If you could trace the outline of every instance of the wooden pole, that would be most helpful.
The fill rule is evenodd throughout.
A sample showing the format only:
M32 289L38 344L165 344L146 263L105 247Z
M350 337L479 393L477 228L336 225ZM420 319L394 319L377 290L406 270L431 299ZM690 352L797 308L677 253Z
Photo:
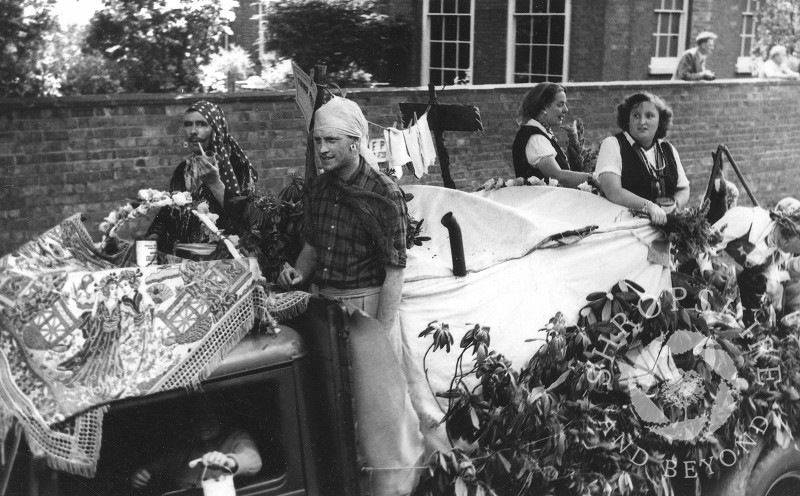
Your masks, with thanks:
M326 86L325 82L326 72L326 65L316 65L311 75L317 91L314 107L314 112L322 105L326 102ZM317 169L315 161L315 153L313 137L314 118L312 113L311 123L308 130L307 141L306 160L305 177L306 181L317 176Z
M436 149L440 165L443 184L446 188L456 189L455 184L450 173L450 163L449 154L445 145L444 138L444 127L441 122L439 114L439 102L436 93L434 84L428 83L429 97L429 103L431 107L429 111L429 124L433 131Z
M745 179L727 147L724 145L720 145L719 149L721 149L724 153L738 177L739 180L746 192L754 206L761 206L750 189Z

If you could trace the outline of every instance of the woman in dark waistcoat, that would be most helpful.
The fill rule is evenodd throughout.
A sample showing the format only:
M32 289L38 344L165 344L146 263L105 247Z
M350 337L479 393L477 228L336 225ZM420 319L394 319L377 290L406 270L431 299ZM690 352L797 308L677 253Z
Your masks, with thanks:
M666 215L676 209L686 206L689 199L689 184L676 149L664 139L671 124L672 110L662 99L650 93L642 92L629 96L617 108L617 124L623 131L603 141L598 155L595 173L606 197L616 204L647 213L655 225L663 225L666 221Z
M512 147L515 177L528 178L532 176L541 179L556 179L562 186L575 187L584 182L593 182L592 174L570 170L567 157L556 140L551 130L552 126L561 126L568 111L565 89L559 84L546 82L537 84L525 94L517 113L517 120L520 125ZM577 134L574 127L564 126L563 128L569 133Z

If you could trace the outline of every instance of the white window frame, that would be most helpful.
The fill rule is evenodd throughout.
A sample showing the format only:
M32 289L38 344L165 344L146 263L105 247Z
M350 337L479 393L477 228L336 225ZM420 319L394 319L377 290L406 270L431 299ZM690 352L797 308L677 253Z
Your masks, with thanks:
M431 41L430 36L431 27L429 7L430 9L430 0L423 0L422 9L422 26L423 24L422 35L421 66L421 83L424 87L430 82L430 45ZM475 3L477 0L470 0L470 26L471 34L469 43L470 47L469 59L470 65L466 71L469 79L469 85L472 85L474 80L474 53L475 31Z
M507 84L513 84L514 82L516 51L516 31L515 4L516 0L509 0L508 5L507 24L506 75L505 79ZM569 77L569 62L570 40L571 18L571 6L572 0L565 0L565 10L564 15L565 19L563 47L563 61L561 82L567 82Z
M674 74L680 59L686 48L689 0L683 0L683 6L682 10L672 9L664 9L658 8L654 9L654 14L667 13L672 14L677 13L681 14L679 22L677 57L663 57L651 56L649 68L650 75L670 75ZM658 53L657 42L658 44L658 35L663 33L654 32L652 38L654 44L654 53ZM658 29L658 23L655 28Z
M740 49L736 64L736 73L743 74L754 74L754 65L756 61L752 55L744 53L745 39L750 37L751 41L751 50L754 45L756 38L756 18L760 5L760 0L747 0L748 10L741 12L742 19L740 37ZM749 34L745 32L745 19L748 17L752 18L752 30Z

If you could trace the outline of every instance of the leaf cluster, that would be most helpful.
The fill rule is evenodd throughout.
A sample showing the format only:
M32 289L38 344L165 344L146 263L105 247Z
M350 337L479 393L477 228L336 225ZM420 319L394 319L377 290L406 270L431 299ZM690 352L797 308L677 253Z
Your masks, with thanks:
M736 292L729 284L719 284L722 277L675 274L677 291L650 297L633 281L620 281L607 291L590 294L575 326L568 326L563 315L557 313L537 334L544 342L525 367L516 372L508 360L489 349L488 328L476 324L460 343L460 354L449 390L437 394L447 400L446 426L454 451L433 454L415 495L484 494L667 495L674 494L664 463L709 460L715 473L720 473L719 454L725 449L737 450L736 443L744 434L785 445L800 428L800 352L797 326L760 325L744 330L735 300ZM627 382L619 363L629 363L628 355L658 339L666 340L681 329L705 336L733 359L738 375L734 393L738 408L720 428L690 441L669 440L652 432L650 423L640 419L632 403ZM665 396L653 395L654 400L671 421L698 417L713 402L719 387L719 378L701 356L690 351L674 354L675 363L705 387L700 402L685 401L676 407ZM452 340L446 324L433 323L421 336L435 336L429 351L448 348ZM786 380L770 383L758 382L759 369L778 367ZM775 353L753 354L755 343L768 343ZM468 458L475 476L466 477L457 469ZM761 432L753 432L752 423L760 416L768 421ZM461 367L470 349L474 357L472 367ZM610 366L602 356L612 353L615 359ZM486 344L484 354L477 353L480 343ZM727 269L718 265L716 273Z
M303 197L305 186L303 179L295 175L289 184L276 196L268 194L251 193L249 197L241 199L243 211L241 215L242 225L235 228L239 235L239 248L245 255L255 257L258 261L263 276L270 282L275 282L285 263L294 264L302 248Z
M5 0L0 3L0 44L3 48L0 52L0 97L35 97L45 94L51 81L43 61L47 40L51 36L56 24L51 9L55 2L54 0Z
M200 65L204 64L223 42L223 35L231 33L229 25L234 16L232 12L235 2L221 2L217 0L174 0L166 2L162 0L105 0L104 5L91 20L86 42L89 49L97 50L105 57L119 65L124 72L121 84L126 92L160 92L193 91L199 88Z
M757 14L756 35L756 42L752 49L752 54L765 59L773 45L782 45L790 50L794 49L796 55L800 46L800 6L797 2L782 0L760 0Z
M666 224L656 227L665 233L672 246L672 251L678 259L694 259L707 252L721 241L721 234L707 221L708 204L701 207L691 207L677 210L668 214Z
M401 82L398 73L405 72L404 61L410 57L412 26L403 20L376 13L375 1L361 2L345 0L279 0L269 3L267 38L266 48L285 58L290 58L304 70L308 71L317 64L326 64L329 77L336 79L337 73L343 77L337 84L363 78L362 70L372 75L375 80L392 84Z

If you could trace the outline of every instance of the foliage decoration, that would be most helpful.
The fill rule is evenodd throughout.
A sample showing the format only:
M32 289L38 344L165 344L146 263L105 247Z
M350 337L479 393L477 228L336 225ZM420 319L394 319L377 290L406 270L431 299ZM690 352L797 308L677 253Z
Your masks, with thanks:
M720 235L707 220L708 205L701 208L691 207L677 210L667 215L667 221L665 225L657 227L667 235L667 239L672 243L674 252L678 253L687 258L694 258L707 252L721 241Z
M675 289L651 296L633 281L621 281L608 291L590 294L574 326L567 325L563 315L557 314L530 340L541 339L543 344L527 364L518 370L501 355L489 349L489 327L475 325L462 340L458 364L448 390L436 393L447 400L445 423L453 448L450 453L435 452L431 457L414 495L531 494L586 495L674 495L671 478L689 461L704 476L722 471L721 453L743 456L739 441L749 439L787 447L800 428L800 352L797 325L758 325L745 329L736 302L736 289L712 277L675 273ZM647 401L679 430L662 429L632 398L645 381L627 372L648 357L646 351L664 342L676 342L688 336L698 337L662 354L649 355ZM710 354L729 357L734 373L731 416L708 415L726 387L716 376L721 367L707 359ZM432 322L420 337L434 337L428 351L447 350L453 341L446 323ZM695 419L709 428L692 438L686 419ZM464 366L462 360L473 349L473 364Z

